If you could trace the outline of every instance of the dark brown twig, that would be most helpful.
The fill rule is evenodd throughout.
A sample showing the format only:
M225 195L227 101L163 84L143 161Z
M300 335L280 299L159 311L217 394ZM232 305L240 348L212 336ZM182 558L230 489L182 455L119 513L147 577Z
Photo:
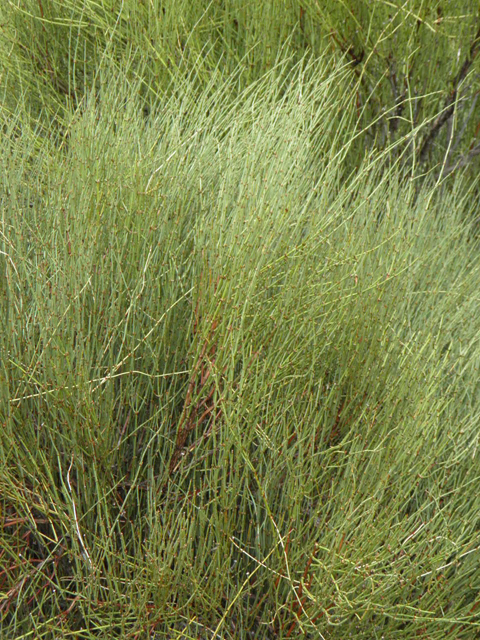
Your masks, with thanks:
M444 108L431 125L430 130L426 135L420 147L419 158L420 163L424 163L429 150L433 142L444 125L452 116L454 112L459 89L461 84L466 77L471 67L480 47L480 26L470 47L469 52L453 82L453 89L448 97Z

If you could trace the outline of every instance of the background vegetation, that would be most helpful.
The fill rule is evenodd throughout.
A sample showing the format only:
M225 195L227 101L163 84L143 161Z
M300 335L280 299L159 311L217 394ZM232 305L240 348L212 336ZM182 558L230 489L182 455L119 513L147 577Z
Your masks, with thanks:
M87 89L95 84L106 57L117 66L118 71L138 79L146 113L173 80L194 73L200 92L208 85L213 71L225 79L242 68L234 95L274 67L279 58L290 56L292 65L307 54L349 62L351 101L355 107L357 140L351 160L354 167L365 146L392 150L407 155L420 173L434 168L441 177L475 162L478 171L480 120L476 106L479 94L480 9L468 0L394 0L366 0L321 2L317 0L264 0L260 2L239 2L235 0L121 0L100 0L9 0L3 4L1 36L5 101L13 107L19 103L28 105L29 114L49 130L50 121L63 125L83 102Z
M330 2L200 2L14 1L1 6L0 297L3 330L0 334L0 630L5 638L412 638L474 638L478 631L480 523L479 406L478 95L479 16L468 2Z

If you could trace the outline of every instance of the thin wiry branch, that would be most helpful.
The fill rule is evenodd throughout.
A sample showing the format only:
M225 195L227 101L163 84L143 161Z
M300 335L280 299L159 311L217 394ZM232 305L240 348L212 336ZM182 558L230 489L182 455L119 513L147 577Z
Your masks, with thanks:
M470 47L469 53L453 82L453 89L447 99L444 109L434 121L429 131L425 137L421 146L419 156L420 162L424 162L431 146L441 129L452 116L454 112L458 93L460 86L466 77L473 63L474 59L478 52L480 45L480 26Z
M454 121L452 117L447 123L448 131L448 146L447 151L440 174L440 179L448 175L448 169L452 169L452 167L456 167L456 163L450 161L459 145L463 137L465 131L472 116L478 97L478 91L474 96L469 112L464 120L462 128L456 137L454 135ZM457 108L457 116L466 103L464 96L461 103ZM457 161L461 161L463 159L459 157Z
M441 177L443 178L447 176L453 172L470 164L472 160L475 156L480 155L480 142L470 150L470 151L459 158L456 163L445 168L442 172Z
M475 108L480 92L478 90L474 96L469 112L465 119L461 130L457 136L454 145L452 146L451 153L452 155L456 151L462 139L466 129L471 119L474 112Z

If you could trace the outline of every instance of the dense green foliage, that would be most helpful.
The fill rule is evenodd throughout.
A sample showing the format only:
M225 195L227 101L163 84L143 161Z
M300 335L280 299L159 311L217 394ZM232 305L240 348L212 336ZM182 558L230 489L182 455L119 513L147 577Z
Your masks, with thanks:
M475 177L475 18L463 2L349 3L291 2L133 2L15 1L2 5L0 185L0 631L2 638L280 639L474 638L480 629L479 299L478 181ZM438 126L458 74L469 51L472 55L450 118ZM387 119L391 90L394 101L396 120ZM457 157L461 166L445 171Z

